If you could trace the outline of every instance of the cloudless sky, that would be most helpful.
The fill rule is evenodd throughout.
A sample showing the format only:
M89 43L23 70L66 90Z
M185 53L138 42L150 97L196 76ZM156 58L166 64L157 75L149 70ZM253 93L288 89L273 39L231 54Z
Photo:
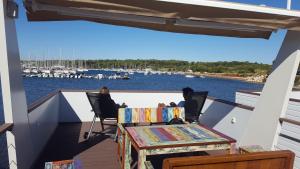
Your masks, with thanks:
M25 13L21 0L17 0L20 6L20 10L19 17L16 21L17 30L20 52L22 58L41 59L44 57L51 59L58 59L62 50L62 57L66 59L166 59L171 59L193 61L245 61L265 63L271 64L278 52L286 31L281 31L272 34L270 40L258 39L248 39L186 34L173 33L154 31L142 29L117 26L81 21L47 22L28 22ZM226 0L233 2L239 2L258 5L263 4L269 6L284 8L286 7L286 0ZM300 9L300 0L293 0L293 9Z

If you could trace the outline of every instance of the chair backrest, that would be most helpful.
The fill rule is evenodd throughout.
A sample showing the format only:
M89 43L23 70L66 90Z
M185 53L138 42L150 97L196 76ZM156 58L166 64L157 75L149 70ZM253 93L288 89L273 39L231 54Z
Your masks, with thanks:
M93 110L96 116L102 119L107 118L116 118L116 110L115 103L111 100L110 96L105 95L97 93L92 93L86 92L87 96Z
M205 169L209 169L213 168L220 169L293 169L294 158L295 154L288 150L283 150L281 151L273 151L254 153L229 155L207 156L198 156L186 157L168 158L163 161L163 169L173 169L177 168L184 169L199 169L197 168Z
M181 118L184 122L185 118L185 111L183 107L161 107L157 108L119 108L118 115L118 123L141 123L146 122L153 123L168 122L174 118L176 118L174 117Z
M185 109L187 118L189 118L189 116L194 117L199 117L199 116L201 113L203 107L205 103L208 93L208 91L203 91L199 92L193 92L192 97L192 99L190 100L185 101Z
M100 101L100 94L98 93L92 93L86 92L87 97L91 106L93 111L97 117L100 117L101 116Z

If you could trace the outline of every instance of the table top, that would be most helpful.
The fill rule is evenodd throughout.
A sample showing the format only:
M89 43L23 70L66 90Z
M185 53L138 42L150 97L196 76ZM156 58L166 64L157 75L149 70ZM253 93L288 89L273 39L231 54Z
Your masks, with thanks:
M129 136L138 148L141 149L161 148L174 147L200 145L219 144L223 144L236 142L235 140L225 135L214 130L198 124L181 124L179 125L160 125L144 126L126 127Z

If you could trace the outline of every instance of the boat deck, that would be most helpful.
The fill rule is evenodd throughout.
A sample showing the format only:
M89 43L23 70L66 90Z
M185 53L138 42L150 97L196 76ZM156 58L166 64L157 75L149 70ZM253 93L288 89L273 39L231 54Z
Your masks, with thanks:
M100 134L96 134L87 141L83 138L84 132L87 132L90 126L90 123L64 123L59 125L50 140L34 166L33 165L33 169L44 169L45 162L52 161L72 159L78 159L83 169L89 169L101 168L110 169L117 169L121 167L117 159L117 143L114 142L113 137L116 127L111 125L106 125L106 130L112 136ZM99 122L95 122L94 131L101 131L101 127Z
M120 164L117 158L117 144L114 140L115 133L116 129L116 125L108 124L110 125L105 125L105 134L101 134L100 132L96 133L87 141L83 138L84 133L88 131L91 123L61 123L59 125L43 151L39 158L36 162L32 169L44 169L45 162L62 160L75 159L80 162L81 168L88 169L94 169L98 168L109 169L121 169ZM223 154L228 152L226 151L211 151L209 152L196 152L161 155L150 156L146 159L151 161L155 168L161 168L163 159L170 157L195 156L202 155ZM137 168L136 159L137 161L137 154L132 148L132 153L134 162L132 164L132 168ZM101 131L101 126L99 122L95 122L94 131Z

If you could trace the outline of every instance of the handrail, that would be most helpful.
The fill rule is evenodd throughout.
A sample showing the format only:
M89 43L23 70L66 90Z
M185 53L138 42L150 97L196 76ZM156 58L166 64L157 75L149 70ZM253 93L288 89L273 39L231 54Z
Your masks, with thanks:
M83 90L77 89L79 90L69 89L58 89L39 99L28 106L28 113L32 112L34 110L41 105L51 98L57 94L61 92L98 92L98 90ZM250 106L249 106L232 102L230 101L219 99L209 96L206 98L217 102L218 102L234 106L252 111L255 108ZM111 92L117 92L115 93L125 92L130 93L134 92L139 93L151 93L155 92L160 93L181 93L181 91L168 91L142 90L111 90Z
M259 96L260 96L260 93L256 93L254 92L258 92L260 91L250 90L239 90L236 92L248 94Z
M28 114L44 103L50 99L54 96L58 94L58 93L62 91L59 90L56 90L43 97L34 102L28 106Z
M254 93L258 91L244 90L239 90L236 92L247 94L253 95L260 96L260 93ZM300 103L300 99L292 98L290 98L289 101L296 102ZM299 89L293 89L293 91L299 91Z
M230 105L241 108L246 109L252 111L254 110L254 107L253 107L246 105L241 104L229 101L215 98L210 96L207 96L207 100L208 99L218 102Z
M0 135L4 134L6 131L11 131L13 127L13 123L7 123L0 125Z
M170 91L166 91L152 90L110 90L110 92L119 93L182 93L182 91L176 91L174 90ZM99 92L99 90L89 90L73 89L60 89L61 92Z
M120 93L120 92L125 93L158 93L182 93L182 91L166 91L148 90L111 90L111 92ZM207 96L207 100L208 99L218 102L234 106L245 109L253 111L254 109L254 107L233 102L221 99L219 99L209 96ZM78 90L70 89L60 89L61 92L98 92L98 90L84 90L76 89Z
M298 121L286 118L279 118L279 120L281 123L284 122L290 123L296 125L300 126L300 122Z

